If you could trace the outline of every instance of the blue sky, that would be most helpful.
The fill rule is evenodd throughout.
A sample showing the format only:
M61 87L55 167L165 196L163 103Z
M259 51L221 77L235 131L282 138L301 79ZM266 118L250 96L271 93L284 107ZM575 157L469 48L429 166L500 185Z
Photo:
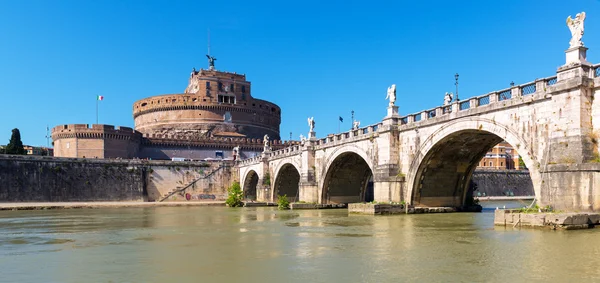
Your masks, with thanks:
M442 104L444 91L454 91L454 73L460 73L459 95L461 99L508 87L511 81L520 84L556 74L556 68L565 63L564 52L568 47L570 34L565 22L567 16L586 11L584 43L588 48L588 61L600 64L600 0L496 1L220 1L82 1L14 1L0 0L0 145L8 142L12 128L20 128L24 144L45 145L46 126L75 123L95 123L95 95L106 96L100 105L100 123L133 127L132 106L134 101L153 95L184 92L191 68L206 68L207 28L211 30L211 53L217 58L216 69L246 74L252 85L253 96L274 102L282 108L281 137L288 140L291 131L294 139L308 131L306 118L314 115L318 137L338 131L338 115L343 117L342 130L350 129L352 109L362 126L379 122L386 114L386 87L397 83L397 103L402 116Z

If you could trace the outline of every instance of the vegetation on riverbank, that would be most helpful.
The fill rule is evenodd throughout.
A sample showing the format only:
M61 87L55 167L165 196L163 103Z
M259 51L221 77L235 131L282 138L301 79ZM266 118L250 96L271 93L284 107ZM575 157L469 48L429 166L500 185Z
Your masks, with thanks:
M225 203L229 207L239 207L243 206L243 200L242 202L243 195L240 184L238 182L234 182L228 189L228 197Z

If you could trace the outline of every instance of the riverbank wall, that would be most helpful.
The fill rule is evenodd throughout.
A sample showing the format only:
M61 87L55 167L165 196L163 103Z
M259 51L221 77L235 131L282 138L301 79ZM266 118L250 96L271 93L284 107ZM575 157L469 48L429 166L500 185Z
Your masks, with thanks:
M96 201L132 201L136 202L151 201L220 201L226 199L226 188L230 186L235 176L232 172L233 163L224 162L185 162L163 161L73 158L64 158L33 156L0 155L0 202L73 202Z
M532 181L528 170L499 170L479 169L474 171L472 178L473 183L478 187L474 192L474 197L489 196L533 196L535 195Z

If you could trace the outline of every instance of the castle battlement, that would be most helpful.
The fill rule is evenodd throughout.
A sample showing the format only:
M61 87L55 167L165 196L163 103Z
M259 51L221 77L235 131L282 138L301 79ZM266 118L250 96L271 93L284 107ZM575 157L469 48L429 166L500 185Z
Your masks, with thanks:
M129 140L139 141L142 134L129 127L118 126L99 124L67 124L65 125L60 125L52 128L51 133L53 140L56 141L59 139L72 138L97 139L106 139Z

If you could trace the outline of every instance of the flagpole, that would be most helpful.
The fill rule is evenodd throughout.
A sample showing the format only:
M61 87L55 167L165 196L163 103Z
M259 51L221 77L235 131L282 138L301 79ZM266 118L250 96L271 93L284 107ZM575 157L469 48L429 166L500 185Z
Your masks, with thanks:
M96 95L96 124L98 124L98 98Z

